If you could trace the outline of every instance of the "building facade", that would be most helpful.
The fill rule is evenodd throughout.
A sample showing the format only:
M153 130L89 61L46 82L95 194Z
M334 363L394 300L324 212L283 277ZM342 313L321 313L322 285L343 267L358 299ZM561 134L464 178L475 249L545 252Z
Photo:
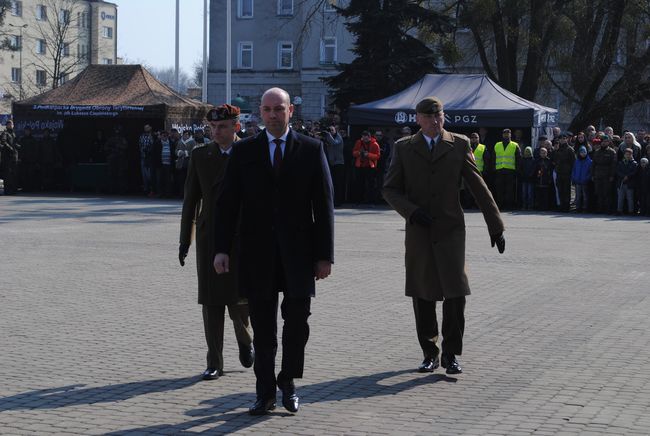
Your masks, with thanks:
M11 0L11 7L6 15L3 31L9 35L10 49L0 51L0 91L2 95L0 113L10 113L11 102L41 93L69 80L90 64L117 64L117 6L112 3L99 0Z
M232 18L231 47L232 77L231 98L241 97L250 103L255 114L258 110L261 95L267 89L274 86L284 87L290 94L296 109L296 115L307 120L317 120L324 116L330 106L328 89L321 79L338 73L336 67L339 62L349 63L355 58L350 49L355 41L345 28L343 20L332 6L337 4L336 0L210 0L210 48L208 78L208 101L213 104L222 104L226 98L226 1L232 1Z

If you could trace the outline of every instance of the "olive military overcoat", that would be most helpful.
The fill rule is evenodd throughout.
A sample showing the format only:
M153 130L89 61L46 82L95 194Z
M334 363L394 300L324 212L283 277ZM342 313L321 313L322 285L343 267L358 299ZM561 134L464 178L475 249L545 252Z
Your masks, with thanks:
M200 145L192 150L190 158L185 186L181 223L180 243L190 245L194 228L196 228L196 248L198 279L198 303L206 305L225 305L238 303L237 274L236 256L232 256L234 261L230 266L230 272L218 275L215 271L213 265L213 261L215 254L215 211L217 198L221 190L229 155L222 152L217 143L211 142L205 145Z
M458 197L462 179L473 195L484 216L490 234L500 234L504 229L498 208L475 163L468 137L443 130L432 154L421 131L414 135L403 138L395 144L392 161L385 179L383 194L386 200L406 221L405 259L406 273L406 295L432 301L469 295L470 289L465 271L465 229L464 214ZM411 215L418 208L424 209L433 219L433 225L427 227L410 222Z

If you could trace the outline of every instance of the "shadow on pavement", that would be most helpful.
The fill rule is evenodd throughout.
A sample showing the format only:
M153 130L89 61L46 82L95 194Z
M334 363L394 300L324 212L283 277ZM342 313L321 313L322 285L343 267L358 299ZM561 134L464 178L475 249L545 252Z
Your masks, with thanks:
M136 396L182 389L190 386L198 382L199 378L195 376L175 379L161 379L137 382L117 384L97 387L84 388L85 385L77 384L54 388L35 390L7 397L0 398L0 412L12 410L52 409L70 406L112 402L126 400Z
M275 417L285 417L293 415L284 410L280 401L278 401L276 410L266 416L251 416L245 411L237 411L238 408L248 408L255 400L255 393L249 393L232 394L203 401L204 408L189 410L186 415L199 418L176 424L163 424L117 431L109 435L121 435L151 433L161 433L179 435L197 434L197 431L209 433L222 434L244 429ZM428 385L439 382L454 382L458 380L442 374L418 374L411 370L401 370L329 381L298 387L298 393L301 398L301 406L310 404L355 399L364 399L381 396L394 395L422 385ZM416 378L396 383L390 383L389 378L412 373Z

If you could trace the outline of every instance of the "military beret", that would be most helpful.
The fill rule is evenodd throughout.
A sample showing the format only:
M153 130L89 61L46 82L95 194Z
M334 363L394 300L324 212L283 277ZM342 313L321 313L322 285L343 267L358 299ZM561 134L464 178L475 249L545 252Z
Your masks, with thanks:
M443 104L441 100L434 96L430 96L425 98L419 102L416 106L416 112L426 114L433 114L438 113L443 111Z
M212 109L208 113L206 117L208 121L219 121L236 119L240 115L240 111L239 107L228 104L224 104Z

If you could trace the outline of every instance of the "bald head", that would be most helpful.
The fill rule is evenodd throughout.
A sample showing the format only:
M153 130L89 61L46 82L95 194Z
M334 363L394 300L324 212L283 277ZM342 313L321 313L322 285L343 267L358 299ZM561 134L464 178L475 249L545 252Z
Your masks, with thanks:
M265 98L270 97L278 98L283 100L287 105L290 105L290 97L287 91L283 89L278 87L267 89L262 96L262 105L264 102Z
M280 88L272 88L264 92L261 100L260 111L261 116L268 132L276 138L284 135L288 128L289 121L292 116L294 108L290 101L290 97L287 91Z

